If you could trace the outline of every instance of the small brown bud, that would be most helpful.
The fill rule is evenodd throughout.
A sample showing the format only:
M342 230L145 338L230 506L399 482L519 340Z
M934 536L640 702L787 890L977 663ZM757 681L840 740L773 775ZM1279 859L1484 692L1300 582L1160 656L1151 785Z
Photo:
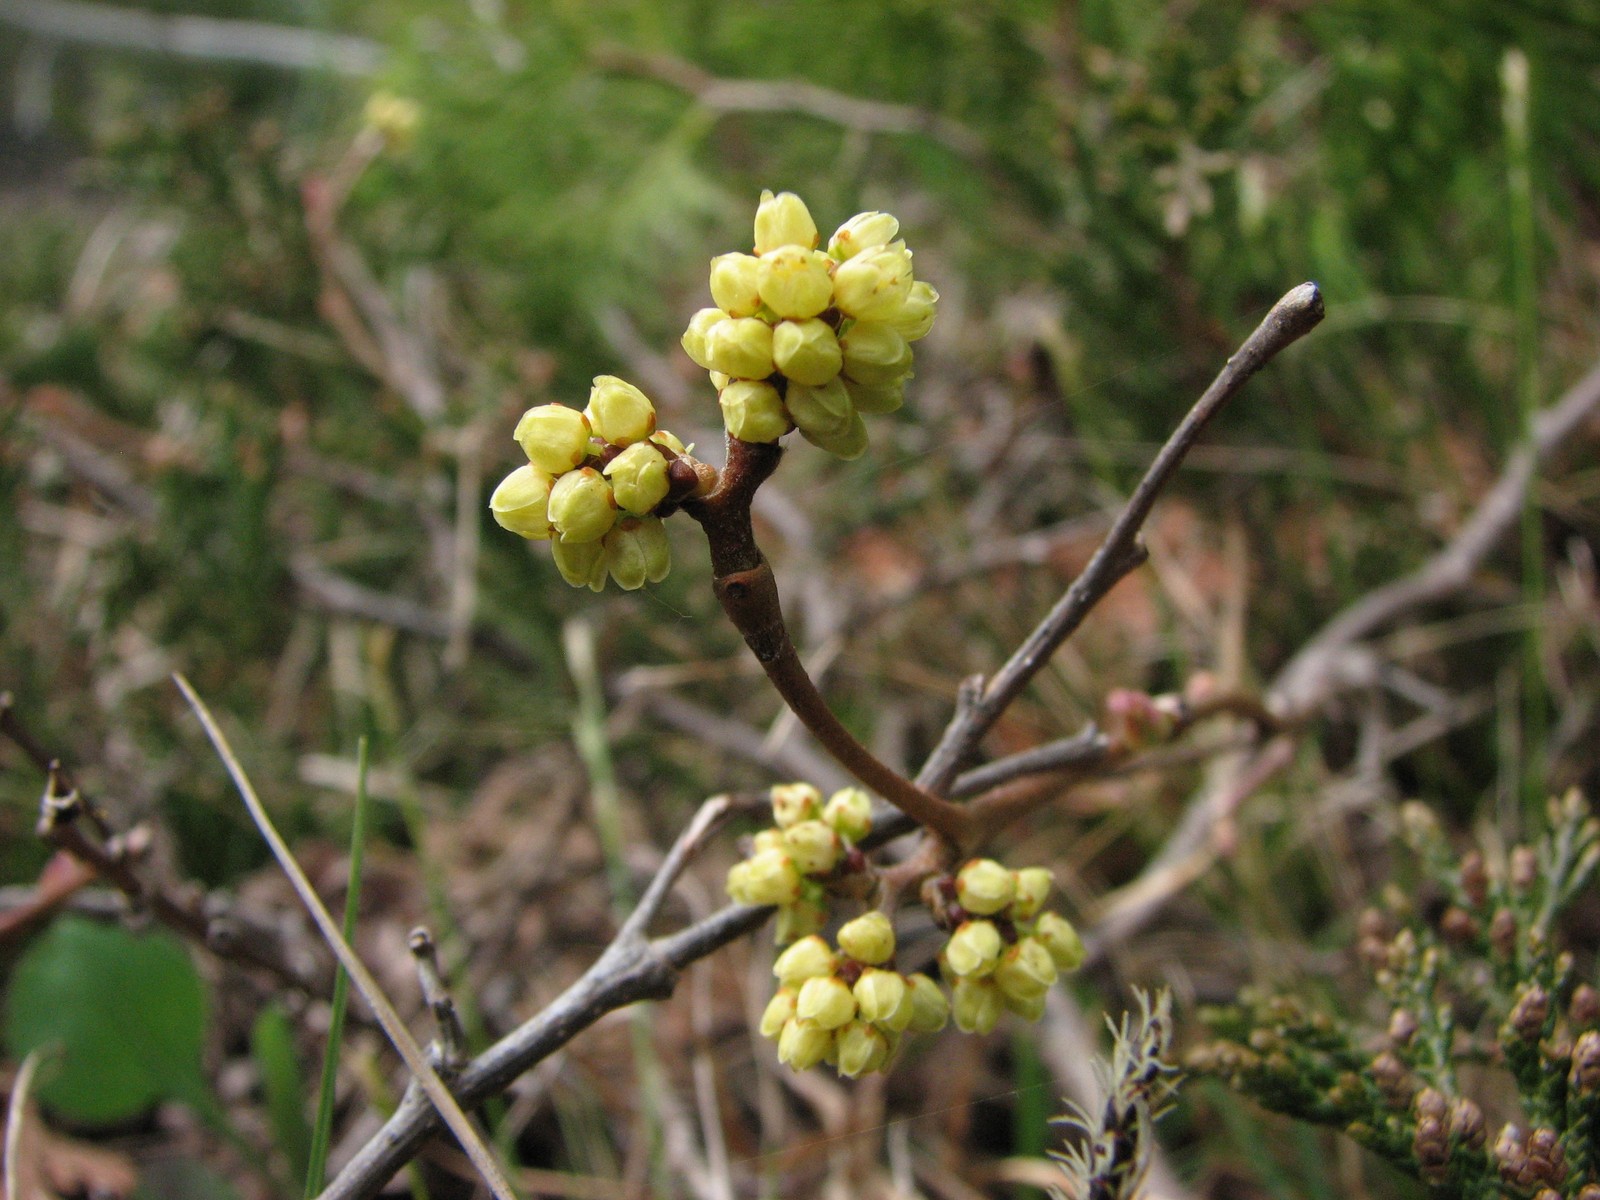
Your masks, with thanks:
M1459 871L1459 879L1464 897L1475 908L1482 908L1487 900L1490 881L1482 853L1477 850L1471 850L1464 856Z
M1528 1159L1521 1130L1516 1125L1509 1123L1500 1130L1492 1153L1498 1164L1500 1173L1503 1178L1514 1181L1526 1167Z
M1369 907L1360 914L1357 924L1357 933L1360 938L1386 938L1390 936L1388 920L1379 909Z
M1408 1045L1419 1029L1419 1023L1415 1015L1407 1009L1397 1008L1392 1012L1387 1031L1388 1040L1396 1048L1402 1048Z
M1443 1094L1433 1087L1425 1087L1417 1093L1413 1100L1412 1107L1414 1113L1420 1120L1427 1119L1442 1121L1448 1114L1448 1102Z
M1538 877L1538 864L1537 857L1533 849L1527 846L1517 846L1511 852L1509 866L1509 880L1512 887L1520 894L1527 894L1532 888Z
M1447 943L1458 947L1471 944L1479 937L1481 927L1478 920L1464 909L1457 906L1449 906L1441 916L1439 922L1439 931L1441 936Z
M1486 1138L1486 1124L1484 1115L1480 1107L1470 1099L1458 1097L1450 1104L1449 1121L1449 1132L1452 1139L1463 1145L1473 1149L1481 1148Z
M1600 1025L1600 991L1587 984L1581 984L1575 988L1569 1006L1568 1015L1572 1024L1579 1029L1589 1029Z
M1488 936L1492 950L1497 957L1508 960L1514 956L1518 929L1515 916L1509 909L1501 908L1494 913L1489 925Z
M1409 1103L1414 1087L1406 1067L1392 1052L1384 1051L1375 1057L1369 1065L1369 1072L1375 1085L1393 1107L1402 1107Z
M1550 1008L1548 993L1537 984L1529 984L1522 990L1507 1019L1507 1027L1513 1035L1524 1041L1535 1042L1543 1035Z
M1590 1030L1581 1034L1574 1045L1571 1058L1572 1062L1570 1078L1571 1085L1582 1094L1590 1094L1600 1087L1600 1032Z
M1418 1164L1419 1172L1424 1181L1435 1184L1443 1182L1448 1174L1450 1155L1449 1141L1443 1121L1434 1117L1422 1117L1418 1121L1413 1141L1413 1150Z
M1564 1181L1566 1166L1558 1132L1549 1128L1537 1128L1530 1134L1527 1144L1529 1167L1534 1177L1532 1182L1559 1185Z

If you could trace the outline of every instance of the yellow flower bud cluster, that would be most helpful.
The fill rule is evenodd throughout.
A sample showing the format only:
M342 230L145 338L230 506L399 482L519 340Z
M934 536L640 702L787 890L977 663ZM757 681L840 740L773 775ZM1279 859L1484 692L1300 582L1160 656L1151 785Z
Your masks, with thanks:
M758 833L753 840L752 853L728 871L726 889L731 898L740 903L779 906L775 937L780 946L820 931L828 920L827 892L823 881L860 859L854 845L871 831L871 798L859 788L842 788L825 801L820 791L810 784L798 782L773 786L770 793L775 825Z
M1036 867L1013 871L992 859L975 859L965 864L953 879L945 881L943 890L952 901L943 914L955 926L940 956L941 973L951 981L951 1005L956 1025L966 1032L989 1033L1005 1010L1035 1021L1043 1014L1046 994L1060 973L1076 969L1084 961L1084 945L1071 924L1055 913L1041 910L1053 882L1047 869Z
M809 783L773 786L770 795L775 825L756 834L751 855L729 870L727 892L740 903L775 905L779 910L777 942L786 946L773 967L779 986L760 1019L760 1033L777 1043L778 1059L799 1071L825 1061L848 1077L884 1069L907 1031L932 1032L942 1028L951 1016L963 1032L990 1033L1006 1010L1036 1021L1043 1013L1047 991L1060 974L1082 965L1085 948L1070 922L1043 907L1053 884L1049 871L1038 866L1012 871L993 859L972 859L955 874L930 881L923 893L938 925L952 931L939 956L940 974L949 986L949 996L929 975L903 975L893 967L897 941L890 918L872 909L839 927L832 947L824 937L829 892L867 865L854 845L871 831L870 800L861 789L845 788L826 799Z
M867 435L862 416L899 409L912 364L911 343L931 331L938 294L928 283L913 279L912 254L897 237L899 221L884 212L860 213L838 228L823 251L816 223L798 195L763 192L755 219L753 254L728 253L711 260L710 288L715 305L694 313L681 342L689 357L712 374L729 434L746 442L773 443L796 427L807 440L840 457L853 459L865 451Z
M892 968L896 940L887 915L871 910L839 928L836 951L819 935L811 934L793 943L773 964L779 987L763 1013L759 1028L762 1035L776 1042L779 1060L800 1071L825 1061L849 1078L885 1068L906 1032L935 1032L948 1020L949 1004L937 984L925 974L903 975Z
M556 566L569 584L602 591L608 577L628 591L665 578L670 566L670 548L658 509L693 484L693 469L685 447L673 434L657 428L654 405L641 390L613 375L595 378L587 407L581 411L557 403L527 409L513 433L530 461L503 479L490 498L491 513L499 525L529 540L550 540Z

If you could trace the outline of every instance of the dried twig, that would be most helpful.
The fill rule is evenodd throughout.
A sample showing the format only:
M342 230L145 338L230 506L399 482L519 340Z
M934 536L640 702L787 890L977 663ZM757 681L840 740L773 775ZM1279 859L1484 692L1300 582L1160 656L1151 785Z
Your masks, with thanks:
M372 74L380 65L383 50L377 43L358 37L259 22L190 15L170 15L78 0L0 0L0 22L37 35L111 47L204 59L242 62L296 70L319 69L360 77Z
M1597 363L1555 403L1536 417L1530 437L1512 452L1500 476L1468 520L1445 547L1412 572L1367 594L1348 606L1305 643L1279 673L1268 693L1275 710L1286 717L1310 712L1354 682L1364 685L1367 673L1358 670L1353 677L1343 668L1354 645L1408 612L1464 589L1493 548L1517 526L1524 496L1537 471L1600 410L1600 367Z
M654 79L686 92L712 112L782 112L811 116L861 132L897 135L922 134L933 138L964 157L981 160L988 152L983 140L968 127L941 114L905 106L860 98L798 80L740 80L719 78L689 62L664 55L643 53L615 45L591 50L591 60L602 69Z
M326 983L301 970L280 940L264 924L233 908L219 895L208 896L201 888L169 884L145 878L139 868L151 842L148 830L139 825L123 833L114 832L101 807L79 789L70 771L47 751L19 717L11 693L0 693L0 735L14 742L47 777L37 832L41 837L122 893L128 904L149 912L156 920L224 958L268 972L281 983L310 996L326 995ZM52 887L36 893L35 906L48 902L55 891ZM63 903L75 886L58 897Z
M1209 420L1271 358L1315 327L1325 314L1321 294L1314 283L1305 283L1285 294L1240 348L1167 441L1089 563L1054 608L988 684L981 697L954 720L916 779L922 788L941 795L947 792L958 767L1009 705L1112 586L1144 560L1137 536L1157 497Z

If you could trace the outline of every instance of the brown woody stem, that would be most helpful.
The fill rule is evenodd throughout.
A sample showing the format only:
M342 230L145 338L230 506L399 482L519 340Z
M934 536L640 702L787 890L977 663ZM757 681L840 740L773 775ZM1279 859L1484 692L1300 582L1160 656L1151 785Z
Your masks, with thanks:
M923 826L958 846L964 841L969 822L963 808L923 790L877 758L839 722L807 673L785 625L773 573L755 541L750 506L756 489L774 472L783 452L778 445L745 442L729 436L727 462L716 488L707 496L684 503L684 510L701 524L707 536L712 561L714 590L725 612L744 639L784 701L826 750L860 781Z

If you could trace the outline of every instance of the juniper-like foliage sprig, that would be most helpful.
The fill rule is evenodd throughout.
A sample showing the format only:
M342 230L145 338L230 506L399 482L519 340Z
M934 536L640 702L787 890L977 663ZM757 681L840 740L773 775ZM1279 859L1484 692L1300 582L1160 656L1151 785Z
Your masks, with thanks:
M1357 952L1388 1012L1376 1030L1358 1019L1307 1013L1298 999L1243 994L1236 1004L1204 1015L1215 1039L1191 1053L1186 1064L1192 1072L1217 1076L1264 1107L1298 1120L1333 1125L1442 1197L1476 1200L1508 1196L1550 1200L1600 1200L1600 989L1557 940L1559 917L1592 883L1600 857L1600 825L1575 789L1547 806L1548 833L1493 862L1480 848L1458 854L1428 809L1410 804L1402 814L1404 840L1420 862L1426 891L1445 897L1446 906L1416 906L1400 898L1364 913L1357 927ZM1503 1111L1510 1096L1516 1109L1497 1133L1488 1127L1484 1111ZM1457 1066L1469 1061L1475 1070L1458 1078ZM1499 1073L1484 1073L1485 1062L1499 1065Z

